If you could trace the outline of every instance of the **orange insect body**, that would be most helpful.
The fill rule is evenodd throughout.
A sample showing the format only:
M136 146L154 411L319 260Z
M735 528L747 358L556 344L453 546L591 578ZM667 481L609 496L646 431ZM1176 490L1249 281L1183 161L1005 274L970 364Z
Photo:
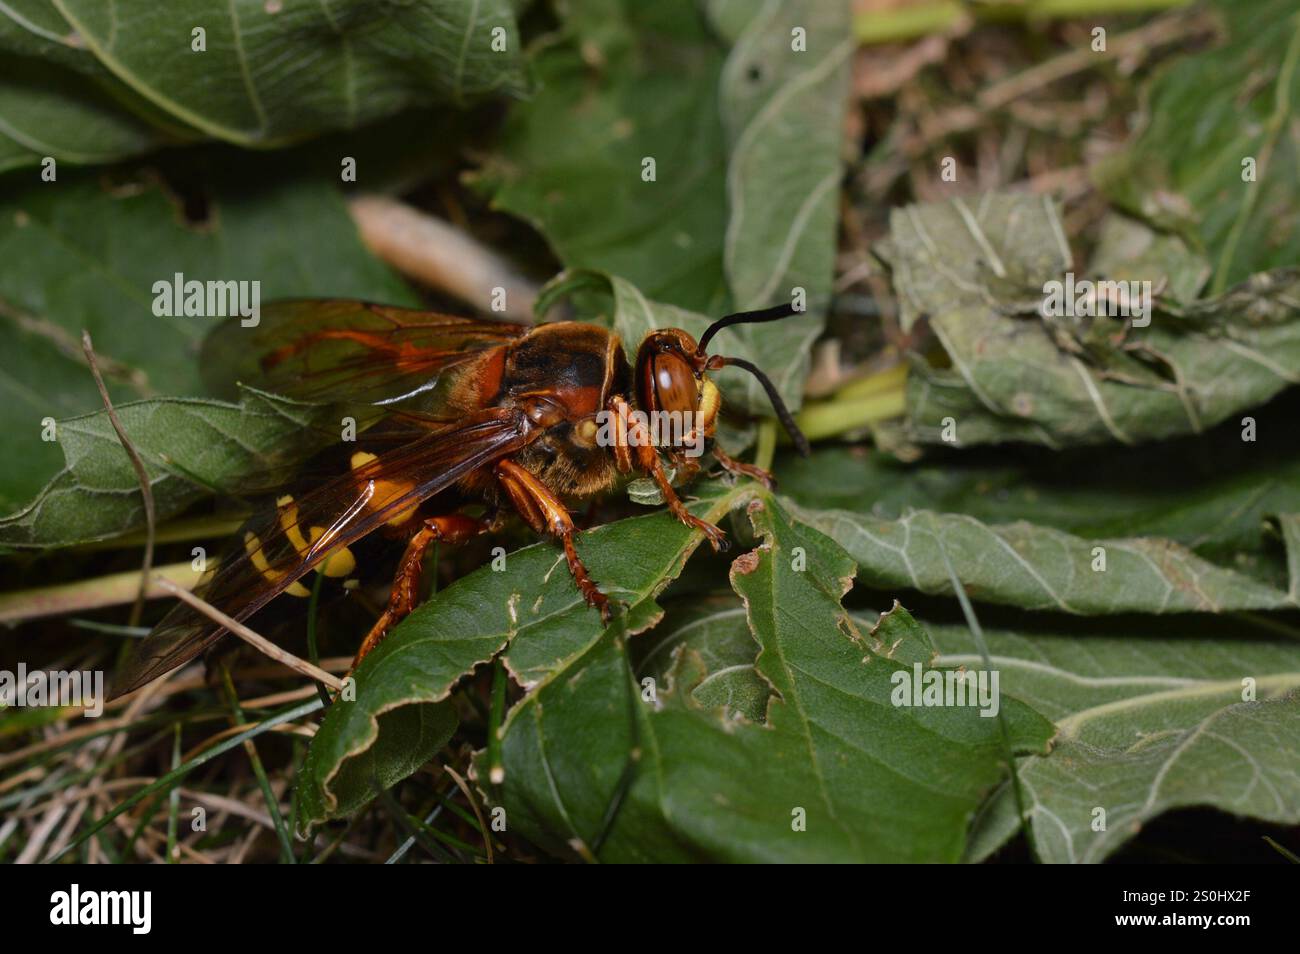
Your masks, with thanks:
M670 483L664 458L687 480L699 470L698 452L707 448L726 470L770 481L765 471L732 460L713 440L721 398L706 372L731 364L755 373L802 452L807 446L765 375L744 360L705 355L704 347L717 329L739 322L775 320L794 313L787 306L721 319L698 342L678 328L648 334L630 365L617 334L598 326L568 321L531 327L339 300L281 302L266 307L255 329L233 321L215 331L203 347L202 366L219 390L237 380L290 398L364 409L368 417L385 419L363 438L388 441L387 449L354 451L349 472L300 497L281 495L274 510L255 515L240 533L241 546L200 583L200 596L226 614L242 622L280 593L307 594L299 579L316 569L327 576L348 575L356 565L349 546L378 529L408 538L387 608L362 643L357 662L414 606L424 551L435 542L457 543L492 528L493 522L455 513L426 513L444 490L483 500L494 510L511 508L540 533L558 538L579 593L609 621L611 606L578 558L568 504L608 491L625 476L638 471L654 479L674 517L705 534L716 549L726 544L722 531L687 512ZM115 680L114 694L128 692L197 656L225 633L222 627L180 603L141 644ZM655 428L661 418L672 419L677 428Z

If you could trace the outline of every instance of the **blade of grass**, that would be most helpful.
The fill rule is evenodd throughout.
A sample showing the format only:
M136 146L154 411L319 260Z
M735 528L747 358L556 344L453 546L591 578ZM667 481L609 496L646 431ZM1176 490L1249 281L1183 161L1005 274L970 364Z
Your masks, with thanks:
M307 643L309 660L312 666L319 667L319 659L316 628L319 597L324 578L324 574L317 573L313 584L308 605L307 624ZM315 684L324 707L328 707L332 703L327 686L318 679Z
M1300 864L1300 857L1268 836L1263 836L1263 840L1289 861L1294 864Z
M396 800L390 790L384 788L373 778L371 783L381 805L409 838L415 840L437 863L450 863L458 860L428 838L426 833L434 833L434 829L425 827L420 821L407 813Z
M465 796L472 810L486 849L488 864L494 864L493 851L490 833L477 802L465 781L451 766L447 765L445 769Z
M263 764L254 742L250 739L243 744L245 749L280 843L283 859L290 864L297 863L292 848L292 842ZM223 686L232 714L232 724L239 725L246 720L231 678L228 666L224 664L221 667Z
M74 839L56 856L46 859L48 864L56 861L101 830L119 816L155 793L169 790L193 770L240 745L246 740L254 738L280 725L290 722L317 711L321 708L320 699L315 699L269 717L245 731L223 741L174 769L128 798L98 820Z

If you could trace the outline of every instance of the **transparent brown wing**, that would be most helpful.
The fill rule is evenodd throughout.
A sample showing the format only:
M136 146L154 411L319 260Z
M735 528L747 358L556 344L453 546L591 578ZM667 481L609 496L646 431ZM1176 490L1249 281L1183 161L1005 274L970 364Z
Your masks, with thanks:
M428 431L410 444L394 448L292 502L292 512L283 506L255 515L239 530L239 551L219 562L214 575L195 590L204 600L234 619L242 622L313 569L336 556L340 550L388 522L402 518L422 502L474 471L524 447L541 433L522 412L512 409L488 409L456 425ZM114 682L113 697L130 692L198 656L227 631L187 605L179 602L141 643L119 671Z
M205 381L214 393L233 397L236 382L300 400L325 403L387 404L435 389L445 371L473 359L485 349L510 343L530 331L529 325L487 321L345 299L304 299L273 302L261 308L259 324L248 328L236 317L215 328L202 345L201 366Z

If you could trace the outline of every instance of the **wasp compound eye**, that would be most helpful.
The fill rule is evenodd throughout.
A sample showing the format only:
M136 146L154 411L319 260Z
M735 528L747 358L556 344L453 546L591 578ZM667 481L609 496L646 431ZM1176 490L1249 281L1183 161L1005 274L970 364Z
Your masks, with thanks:
M698 403L698 387L694 371L686 361L672 352L665 352L655 356L651 364L652 382L656 409L678 413L694 412Z

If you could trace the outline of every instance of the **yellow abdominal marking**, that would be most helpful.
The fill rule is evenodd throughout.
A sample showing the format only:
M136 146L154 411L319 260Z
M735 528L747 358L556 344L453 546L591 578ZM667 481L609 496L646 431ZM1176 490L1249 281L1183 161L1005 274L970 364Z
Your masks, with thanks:
M368 504L370 510L380 510L390 503L411 493L415 486L413 482L374 478L365 479L373 488ZM409 521L415 514L420 504L415 503L397 513L386 521L387 525L397 527ZM351 458L351 466L354 471L364 467L379 459L377 455L362 451L356 451Z
M272 568L267 560L259 538L250 531L245 533L244 542L246 552L254 566L263 577L274 584L287 575L285 572ZM298 582L294 582L287 587L284 592L294 596L303 597L309 596L309 591Z
M310 542L303 538L298 521L298 508L291 495L277 499L281 527L301 558L306 559L315 543L325 534L324 527L310 527ZM346 576L354 570L356 565L355 559L347 547L337 547L315 568L326 576L334 578Z
M276 500L280 525L286 537L301 558L306 559L312 547L325 533L324 528L313 526L310 530L310 542L303 537L298 521L298 509L293 497L287 495ZM255 569L270 583L277 583L287 575L286 571L274 569L268 561L260 539L251 531L245 533L244 542L246 552ZM328 577L343 577L352 573L356 565L355 558L347 547L341 546L333 549L314 569ZM307 597L311 592L299 582L295 581L285 588L284 592L297 597Z

